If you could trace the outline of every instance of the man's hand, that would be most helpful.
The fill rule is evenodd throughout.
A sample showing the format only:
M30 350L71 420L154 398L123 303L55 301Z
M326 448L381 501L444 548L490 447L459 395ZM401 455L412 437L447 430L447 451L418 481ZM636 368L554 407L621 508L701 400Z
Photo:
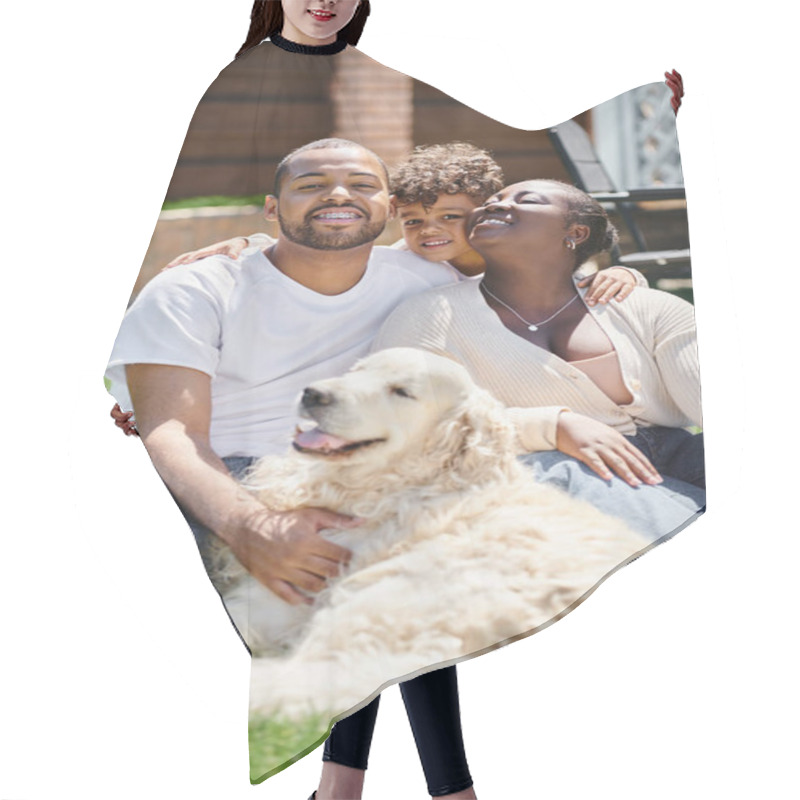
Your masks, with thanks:
M160 475L172 492L197 520L216 533L225 541L248 572L283 599L291 603L311 602L303 592L319 592L328 578L337 575L350 558L348 550L321 537L318 531L328 528L350 528L362 522L324 509L311 508L281 513L270 511L232 477L224 463L211 448L209 438L211 414L211 379L206 373L187 368L155 364L131 364L126 367L128 383L142 440Z
M319 530L334 528L350 528L361 524L361 520L317 508L307 508L288 512L272 512L266 509L248 515L227 538L235 555L249 573L285 601L294 604L314 602L306 593L317 593L326 587L327 579L337 576L350 559L350 551L319 536Z
M607 304L610 300L615 299L620 302L627 298L637 285L636 279L633 273L624 267L610 267L580 280L577 285L581 288L589 286L590 288L585 297L586 303L590 306L601 304Z
M643 482L650 485L660 484L663 480L647 458L621 434L603 423L573 412L562 412L559 416L557 428L556 443L558 450L579 460L607 481L613 477L612 471L632 486L639 486Z

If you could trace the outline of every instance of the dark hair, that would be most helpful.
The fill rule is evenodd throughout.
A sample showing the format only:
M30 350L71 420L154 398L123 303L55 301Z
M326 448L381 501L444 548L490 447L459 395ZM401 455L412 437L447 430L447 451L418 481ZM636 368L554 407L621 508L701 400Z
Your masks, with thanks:
M377 160L382 167L387 184L389 180L387 167L383 160L375 153L362 145L353 141L340 138L326 138L313 141L295 149L283 158L276 168L273 193L277 197L280 192L281 183L290 163L296 156L308 151L326 149L333 149L356 148L364 151Z
M283 9L280 0L254 0L250 16L251 20L250 27L245 41L236 54L237 58L266 39L282 32L284 22ZM358 43L368 16L370 12L370 0L360 0L353 17L347 25L339 31L337 39L343 39L349 44L354 46Z
M586 240L577 246L574 252L576 269L586 262L592 256L609 250L617 243L618 233L601 204L589 195L577 187L560 181L547 179L540 182L551 184L560 189L567 198L567 214L565 222L566 226L577 224L588 226L591 232Z
M486 151L468 143L455 142L451 143L416 147L407 160L397 165L391 172L390 186L399 206L418 202L427 208L434 205L440 195L466 193L479 204L503 187L504 180L501 168Z

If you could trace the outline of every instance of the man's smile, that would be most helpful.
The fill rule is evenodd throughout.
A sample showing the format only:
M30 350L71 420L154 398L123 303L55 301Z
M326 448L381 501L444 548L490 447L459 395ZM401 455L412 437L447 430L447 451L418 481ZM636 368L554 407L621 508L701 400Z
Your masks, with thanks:
M344 208L328 208L320 211L314 212L310 215L313 220L330 224L344 224L365 218L363 213L356 209L351 207Z

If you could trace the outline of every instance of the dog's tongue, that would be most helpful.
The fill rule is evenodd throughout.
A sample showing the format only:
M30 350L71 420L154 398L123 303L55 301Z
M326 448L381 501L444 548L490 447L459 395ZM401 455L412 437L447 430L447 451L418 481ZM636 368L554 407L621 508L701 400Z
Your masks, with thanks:
M299 445L305 449L316 450L335 450L349 444L348 440L343 439L327 433L317 428L306 431L297 431L294 441Z

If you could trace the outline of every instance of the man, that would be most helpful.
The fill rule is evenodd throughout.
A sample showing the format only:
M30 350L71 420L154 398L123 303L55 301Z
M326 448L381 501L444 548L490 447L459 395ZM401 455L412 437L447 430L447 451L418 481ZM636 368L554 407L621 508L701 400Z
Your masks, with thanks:
M136 414L137 429L162 479L189 514L224 540L252 575L288 602L310 602L299 589L317 593L348 559L349 552L317 535L320 529L356 525L358 521L319 508L280 513L269 511L240 487L230 472L267 453L285 451L295 420L295 398L311 381L343 373L366 352L385 317L402 300L414 293L455 280L449 268L422 262L411 254L372 246L390 217L387 168L375 154L350 141L330 139L313 142L291 153L277 168L275 194L266 197L265 217L280 224L277 242L238 261L220 257L160 274L148 284L126 314L108 367L112 393L126 407L125 383Z
M321 528L359 524L354 520L316 508L281 514L270 512L240 488L229 472L243 470L256 457L285 450L296 419L294 409L297 396L310 382L344 372L367 351L383 320L405 297L459 278L451 266L432 262L400 250L373 247L391 212L386 168L375 154L347 140L328 139L316 141L293 152L277 167L275 195L266 197L265 216L280 223L277 241L239 261L221 257L167 271L150 282L126 315L108 368L113 392L124 407L131 405L125 393L125 377L136 410L137 427L162 478L189 514L220 536L255 577L288 602L310 602L305 592L319 592L327 578L338 573L349 553L317 535ZM556 431L542 428L533 410L528 410L520 432L527 451L556 447ZM559 417L559 447L567 453L581 452L565 430ZM193 525L202 550L204 532Z
M400 301L413 294L457 279L451 268L427 263L412 254L373 245L390 215L387 168L376 155L351 141L328 139L311 143L289 154L277 168L274 195L266 197L265 216L280 223L278 241L237 261L221 256L161 273L146 286L125 316L107 371L112 393L124 408L136 408L136 426L160 475L188 514L221 537L252 575L289 603L309 602L305 592L318 592L349 558L349 552L319 536L320 529L356 525L360 522L321 508L282 513L271 512L240 487L234 476L257 456L285 451L294 425L296 396L312 381L342 373L367 352L383 320ZM426 674L404 685L407 707L435 743L441 742L448 756L443 762L438 749L426 747L426 772L446 763L449 771L469 776L460 732L455 669ZM337 746L327 744L320 792L349 797L360 795L365 771L349 759L349 752L368 748L371 732L358 721L352 726L337 724ZM377 700L366 711L374 723ZM192 524L201 547L204 531ZM470 789L458 796L475 796Z

